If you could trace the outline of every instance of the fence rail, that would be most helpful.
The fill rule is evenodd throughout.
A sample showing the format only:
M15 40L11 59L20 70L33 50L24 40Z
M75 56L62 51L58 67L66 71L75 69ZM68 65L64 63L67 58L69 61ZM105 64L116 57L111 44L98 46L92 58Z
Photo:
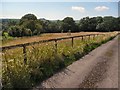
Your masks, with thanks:
M12 49L22 47L23 49L24 59L24 63L26 63L27 59L26 50L26 46L28 46L42 43L50 42L54 41L52 42L55 42L55 48L57 53L57 42L61 40L70 39L71 39L72 44L71 42L73 48L74 43L74 38L79 38L80 36L83 41L84 39L84 37L88 36L90 40L90 38L92 35L94 40L95 36L102 35L107 35L105 34L90 34L86 35L82 35L76 36L66 37L53 39L45 40L43 40L36 42L27 43L23 44L19 44L15 45L7 46L0 47L0 50L3 51L10 49Z
M23 47L31 45L43 43L55 41L55 42L58 41L68 39L72 39L82 37L83 40L83 37L87 36L91 37L89 36L94 36L98 35L96 36L101 35L106 35L104 34L89 34L87 35L82 35L78 36L66 37L53 39L45 40L39 40L41 41L27 43L14 45L8 46L6 46L0 47L0 50L5 51L3 50L9 49L18 48L19 47Z

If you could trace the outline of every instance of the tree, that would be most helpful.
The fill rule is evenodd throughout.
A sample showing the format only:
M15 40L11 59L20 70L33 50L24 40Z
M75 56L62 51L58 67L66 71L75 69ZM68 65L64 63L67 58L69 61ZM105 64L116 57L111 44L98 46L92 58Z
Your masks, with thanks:
M27 33L28 29L29 31L32 35L38 35L42 33L43 33L43 28L40 21L36 19L38 18L34 15L32 14L27 14L23 16L20 20L19 26L20 25L22 27L27 28L25 29ZM25 33L24 35L26 35ZM30 32L30 30L31 30L31 31Z
M77 25L76 24L72 17L67 17L62 20L63 24L62 22L62 27L63 31L68 32L70 29L72 33L73 32L79 31L78 30Z
M118 23L117 18L115 18L111 16L107 16L103 18L103 22L97 25L96 29L100 31L112 31L117 30L118 26Z
M88 31L89 23L89 17L86 17L82 19L79 21L79 29L82 31Z
M91 17L93 18L89 18L88 25L88 31L92 32L90 31L96 31L97 22L96 17Z
M15 37L21 37L23 35L21 34L22 30L21 27L17 26L11 26L9 29L9 35Z
M22 33L21 31L22 36L32 36L32 31L31 30L26 28L22 28Z
M44 32L42 25L40 23L36 23L35 26L35 30L33 32L34 35L39 35Z
M78 25L79 25L79 29L82 31L87 31L91 32L92 31L96 31L96 27L98 24L103 22L103 21L102 17L96 17L88 18L90 17L86 17L82 19L81 19Z
M15 37L30 36L32 35L32 34L31 30L23 27L17 26L12 26L8 29L11 29L9 31L9 35Z
M37 20L37 17L33 14L27 14L23 16L20 20L20 25L27 21L31 20L35 21L33 20Z
M101 16L97 16L96 18L95 16L97 24L102 23L103 22L103 18Z
M100 23L96 26L96 30L102 32L106 32L108 30L104 27L106 27L105 23L103 22L101 23Z
M116 30L120 31L120 17L117 18L117 22L118 24L117 23L118 27Z
M50 22L49 20L43 19L41 20L39 20L39 22L41 25L43 29L43 33L47 33L49 30L48 31L48 26Z

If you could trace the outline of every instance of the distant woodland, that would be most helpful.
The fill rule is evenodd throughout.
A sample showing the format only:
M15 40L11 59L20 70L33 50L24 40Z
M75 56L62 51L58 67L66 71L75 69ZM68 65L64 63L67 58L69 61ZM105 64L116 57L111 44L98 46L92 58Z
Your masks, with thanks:
M120 17L116 17L108 16L103 17L99 16L95 17L85 17L79 20L75 20L71 17L67 17L62 20L47 20L43 18L44 19L37 19L37 17L33 14L26 14L20 19L1 19L1 23L0 24L2 27L2 37L3 35L6 39L8 37L6 36L17 37L30 36L39 35L43 33L57 33L74 32L82 32L80 31L89 32L105 32L116 31L120 31Z

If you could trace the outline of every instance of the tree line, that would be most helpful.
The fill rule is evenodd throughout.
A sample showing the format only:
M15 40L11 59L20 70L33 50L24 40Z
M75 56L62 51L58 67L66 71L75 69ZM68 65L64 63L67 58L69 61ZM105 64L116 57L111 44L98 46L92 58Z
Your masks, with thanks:
M62 20L50 21L51 20L41 19L37 19L37 17L33 14L28 14L24 15L20 20L10 20L6 22L3 21L2 24L2 31L3 29L2 35L4 36L6 33L11 36L14 37L30 36L39 35L43 33L56 33L73 32L82 32L80 31L89 32L94 32L92 31L99 32L103 32L116 31L120 31L120 17L116 17L108 16L103 17L99 16L95 17L85 17L81 19L77 22L71 17L67 17Z

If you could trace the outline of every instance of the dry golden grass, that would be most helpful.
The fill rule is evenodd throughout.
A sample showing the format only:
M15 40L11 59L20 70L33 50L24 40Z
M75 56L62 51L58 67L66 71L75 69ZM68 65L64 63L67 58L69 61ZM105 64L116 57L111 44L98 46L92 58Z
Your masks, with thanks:
M51 39L64 37L75 36L81 35L94 34L99 34L102 32L80 32L78 33L71 33L71 35L68 35L68 33L55 33L43 34L39 36L25 37L19 38L12 40L8 41L5 43L3 43L3 46L7 46L19 44L27 43L30 42L28 43L36 41L45 40Z

